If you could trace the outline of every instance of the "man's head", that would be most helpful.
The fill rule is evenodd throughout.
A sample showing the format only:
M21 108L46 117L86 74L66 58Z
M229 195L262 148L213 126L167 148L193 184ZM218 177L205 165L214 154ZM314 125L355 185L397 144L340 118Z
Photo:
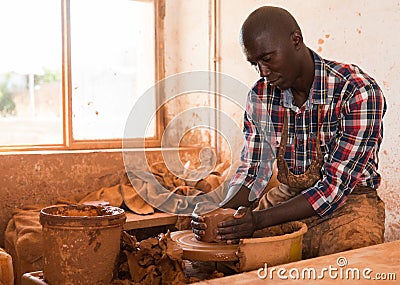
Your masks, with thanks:
M293 87L297 79L303 76L304 70L304 62L307 48L304 45L301 31L294 17L287 11L281 8L268 6L264 6L259 8L250 14L242 25L240 38L243 50L248 61L257 68L261 77L266 77L269 83L283 89L287 89Z

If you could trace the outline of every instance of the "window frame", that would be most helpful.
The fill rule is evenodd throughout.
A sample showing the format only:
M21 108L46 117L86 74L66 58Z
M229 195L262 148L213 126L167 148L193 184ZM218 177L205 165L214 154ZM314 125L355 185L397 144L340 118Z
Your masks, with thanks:
M0 152L17 151L32 151L41 150L45 151L58 150L92 150L121 149L123 138L117 139L79 140L73 139L72 126L72 82L71 77L71 51L70 0L60 0L61 8L62 32L61 30L62 40L62 77L61 81L62 99L62 107L63 113L62 117L63 131L63 144L20 145L16 146L0 146ZM155 59L155 82L157 82L165 77L164 50L164 29L165 7L165 0L129 0L132 1L138 1L153 2L154 8L154 24L155 47L154 51ZM130 147L143 147L145 142L145 147L160 147L161 143L161 137L165 124L165 118L163 109L159 107L163 103L162 92L156 91L156 106L157 110L156 117L156 133L154 137L148 138L129 139Z

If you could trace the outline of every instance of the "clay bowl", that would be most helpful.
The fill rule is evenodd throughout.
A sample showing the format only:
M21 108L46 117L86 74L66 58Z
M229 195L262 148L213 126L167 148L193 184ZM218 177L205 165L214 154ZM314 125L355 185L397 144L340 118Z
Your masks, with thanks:
M252 238L241 239L236 255L240 261L237 265L239 271L248 271L264 267L266 262L269 266L273 266L301 260L302 258L302 242L303 236L307 231L307 226L304 222L295 221L271 227L255 232Z

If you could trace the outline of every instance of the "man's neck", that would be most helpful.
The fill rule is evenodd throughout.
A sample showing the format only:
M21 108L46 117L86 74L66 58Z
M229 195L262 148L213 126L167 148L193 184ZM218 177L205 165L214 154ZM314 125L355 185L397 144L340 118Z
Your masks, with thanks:
M300 92L295 89L292 89L292 93L294 98L294 105L295 105L300 108L307 100L308 98L308 93L300 91Z
M314 66L314 59L312 54L310 50L305 46L304 55L305 60L302 66L302 76L299 77L295 85L291 88L295 103L296 106L300 107L307 101L309 94L311 88L314 80L315 67Z

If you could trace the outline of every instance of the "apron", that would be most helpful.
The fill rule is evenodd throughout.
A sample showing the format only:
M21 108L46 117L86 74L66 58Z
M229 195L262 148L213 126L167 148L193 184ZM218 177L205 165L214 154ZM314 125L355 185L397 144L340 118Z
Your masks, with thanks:
M385 209L383 201L379 197L376 190L369 187L357 185L349 196L344 204L335 211L332 215L322 218L316 215L299 221L306 223L308 228L307 232L303 237L303 259L315 257L382 243L384 239ZM320 146L320 138L319 140L321 114L320 105L318 105L318 131L316 141L317 158L311 164L307 169L305 173L298 175L293 174L289 169L284 157L288 134L288 123L287 114L285 111L284 125L282 131L281 143L274 168L273 174L257 207L256 210L260 210L277 205L301 193L302 191L311 187L322 177L321 169L324 161Z

